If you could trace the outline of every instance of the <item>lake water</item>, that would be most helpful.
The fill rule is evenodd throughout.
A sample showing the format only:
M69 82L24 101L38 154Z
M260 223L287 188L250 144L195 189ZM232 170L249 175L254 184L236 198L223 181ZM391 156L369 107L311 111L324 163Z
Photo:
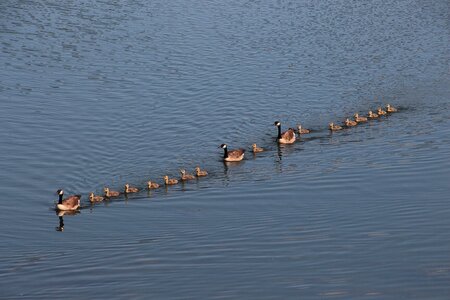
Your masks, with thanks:
M450 149L449 8L447 0L425 1L267 1L4 1L0 3L0 246L0 299L450 299ZM189 183L136 194L91 206L88 201L88 192L101 193L104 186L121 190L126 182L142 188L149 178L161 183L163 174L178 177L179 167L192 171L196 164L208 170L210 176ZM364 113L388 102L401 110L385 119L331 134L325 129L330 121L339 123L356 112ZM284 129L300 122L315 131L292 146L277 147L274 120L281 120ZM82 194L83 209L78 214L59 217L53 209L59 187L69 194ZM223 165L221 143L248 148L254 142L268 150L255 156L248 152L243 162ZM54 230L63 220L64 232Z

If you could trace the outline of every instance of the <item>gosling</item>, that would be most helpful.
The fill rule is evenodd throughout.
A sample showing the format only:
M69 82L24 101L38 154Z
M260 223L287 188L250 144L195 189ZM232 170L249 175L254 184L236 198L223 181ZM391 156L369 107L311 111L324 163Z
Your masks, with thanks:
M104 190L104 195L106 198L117 197L120 195L120 192L116 191L113 191L111 190L107 187L105 187Z
M264 150L263 148L259 147L258 148L256 144L252 144L252 152L255 153L263 152Z
M310 132L310 130L302 127L300 123L297 127L299 135L300 134L309 134Z
M370 119L374 119L379 118L379 115L374 113L371 111L369 111L368 114L368 118Z
M164 181L166 186L169 185L174 185L178 184L178 180L176 179L168 179L170 178L166 175L165 177L164 175Z
M197 166L195 169L196 175L198 177L207 176L208 174L206 170L201 170L200 167Z
M350 127L356 126L357 124L357 122L355 121L349 120L348 117L345 121L345 126Z
M329 126L329 130L334 131L342 130L342 126L336 125L334 123L330 123Z
M397 112L397 108L394 107L389 104L387 104L386 109L387 112L390 113Z
M195 179L195 176L191 174L186 173L186 170L182 169L180 169L181 177L181 181L184 181L191 180Z
M148 181L147 184L147 188L148 190L152 189L156 189L160 187L161 186L157 183L156 182Z
M135 193L139 192L139 189L135 187L132 187L128 184L126 184L124 189L124 193L126 194L131 193Z
M377 113L379 116L383 116L387 114L387 112L382 109L383 108L379 107L378 106Z
M100 202L104 200L104 197L99 195L94 195L94 194L92 191L89 195L89 201L92 203L96 202Z
M367 122L368 118L367 120L367 117L360 116L358 115L360 114L356 113L355 112L354 119L357 123L366 122Z

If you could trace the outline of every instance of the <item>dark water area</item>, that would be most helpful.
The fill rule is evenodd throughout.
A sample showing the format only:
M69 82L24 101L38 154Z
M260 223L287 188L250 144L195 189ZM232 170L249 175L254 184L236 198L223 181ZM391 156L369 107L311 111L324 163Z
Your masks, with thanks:
M449 1L380 1L41 1L1 1L0 8L0 299L12 299L441 299L450 299L450 152ZM104 185L120 191L126 182L143 189L149 179L162 183L162 176L178 177L180 167L191 171L198 165L208 170L209 176L191 182L89 205L88 192L102 193ZM332 134L326 129L329 122L341 123L356 112L364 113L390 103L399 108L399 113ZM300 123L314 132L287 146L276 146L274 120L280 120L285 128ZM83 208L77 213L58 216L53 209L59 187L69 194L82 194ZM221 144L249 149L254 142L268 150L253 156L249 151L241 163L223 164ZM55 230L63 221L64 231Z

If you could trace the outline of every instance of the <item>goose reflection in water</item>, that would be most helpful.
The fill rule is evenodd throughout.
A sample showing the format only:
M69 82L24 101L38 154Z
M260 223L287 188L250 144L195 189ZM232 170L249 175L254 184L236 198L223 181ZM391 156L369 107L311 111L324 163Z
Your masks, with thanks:
M58 216L59 220L59 226L55 227L55 230L60 232L64 231L64 221L63 216L67 215L72 216L70 215L75 215L79 213L79 211L57 211L56 214Z

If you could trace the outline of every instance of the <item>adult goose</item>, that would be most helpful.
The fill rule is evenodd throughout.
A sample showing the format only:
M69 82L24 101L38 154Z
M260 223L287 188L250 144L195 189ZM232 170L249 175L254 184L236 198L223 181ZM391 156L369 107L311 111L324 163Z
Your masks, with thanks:
M56 209L62 211L72 211L77 210L80 206L80 201L81 195L73 195L66 197L68 198L63 199L64 191L60 189L56 191L59 197L58 203L56 205Z
M281 124L279 121L275 121L274 124L278 129L278 131L277 142L281 144L291 144L295 142L296 138L295 132L294 129L290 128L286 131L282 133L281 130Z
M229 162L235 162L240 161L244 158L245 150L246 149L240 149L228 150L227 145L228 144L222 144L218 147L224 149L224 153L223 160Z

